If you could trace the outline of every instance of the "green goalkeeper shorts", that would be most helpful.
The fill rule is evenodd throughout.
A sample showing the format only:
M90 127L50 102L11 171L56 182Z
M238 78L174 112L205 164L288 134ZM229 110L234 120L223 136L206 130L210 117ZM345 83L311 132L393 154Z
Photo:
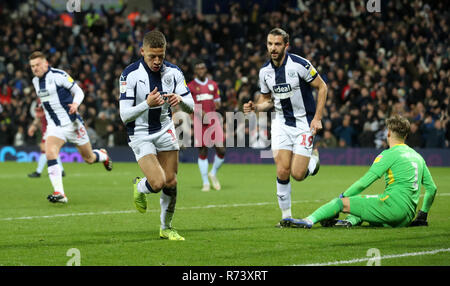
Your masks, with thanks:
M397 227L401 227L409 225L414 218L414 213L410 212L407 206L396 200L388 195L382 194L378 195L361 195L349 197L350 205L350 214L354 215L374 226Z

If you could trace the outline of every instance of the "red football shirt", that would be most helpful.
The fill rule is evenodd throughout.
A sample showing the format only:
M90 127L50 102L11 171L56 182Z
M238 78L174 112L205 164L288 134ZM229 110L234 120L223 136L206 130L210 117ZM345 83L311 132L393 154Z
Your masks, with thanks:
M210 79L206 78L202 83L199 79L195 78L195 79L188 83L188 86L193 98L195 104L201 104L202 108L205 113L212 112L216 110L214 102L216 100L220 100L220 95L217 83Z

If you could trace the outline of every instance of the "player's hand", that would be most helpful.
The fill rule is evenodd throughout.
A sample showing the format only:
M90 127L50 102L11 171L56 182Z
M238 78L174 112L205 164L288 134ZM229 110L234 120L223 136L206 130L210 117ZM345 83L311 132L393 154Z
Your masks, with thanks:
M318 120L314 118L311 122L310 127L311 134L313 135L313 136L317 134L317 132L321 130L322 129L322 125L321 120Z
M424 211L419 211L415 220L409 225L410 227L419 226L428 226L427 217L427 213L423 212Z
M244 114L247 114L253 111L255 111L255 104L251 101L248 102L243 105L243 108Z
M31 125L29 128L27 133L29 137L32 137L34 134L36 130L36 126L35 125Z
M69 110L69 114L73 114L77 113L77 111L79 104L74 102L70 104L68 104L68 105L70 109Z
M172 106L175 106L179 104L182 100L181 96L177 94L173 93L169 94L165 94L164 96L168 98L167 99L168 103Z
M163 105L165 101L164 100L159 92L158 91L156 86L154 89L154 90L149 93L146 100L149 107L155 107Z

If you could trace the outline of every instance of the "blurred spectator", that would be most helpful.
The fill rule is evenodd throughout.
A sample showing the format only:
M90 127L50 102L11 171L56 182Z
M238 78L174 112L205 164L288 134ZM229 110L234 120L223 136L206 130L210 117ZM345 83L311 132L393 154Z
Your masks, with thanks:
M445 141L445 132L442 127L442 123L440 120L436 120L432 126L427 127L427 136L425 146L428 148L443 148L447 147Z
M422 134L419 129L419 125L416 122L412 122L410 126L410 132L406 140L405 141L406 144L412 148L419 148L423 147L424 143L424 141L422 135Z
M355 130L351 124L351 117L349 114L345 114L343 120L342 119L342 124L335 129L335 134L337 138L341 141L342 140L345 141L345 147L352 147L353 145L354 140ZM339 144L341 148L341 142Z

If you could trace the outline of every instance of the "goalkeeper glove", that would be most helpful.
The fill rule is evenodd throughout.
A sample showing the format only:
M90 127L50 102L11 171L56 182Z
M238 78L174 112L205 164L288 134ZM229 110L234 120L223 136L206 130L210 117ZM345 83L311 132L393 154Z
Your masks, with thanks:
M415 220L411 222L410 226L428 226L427 217L427 213L422 211L419 211Z

